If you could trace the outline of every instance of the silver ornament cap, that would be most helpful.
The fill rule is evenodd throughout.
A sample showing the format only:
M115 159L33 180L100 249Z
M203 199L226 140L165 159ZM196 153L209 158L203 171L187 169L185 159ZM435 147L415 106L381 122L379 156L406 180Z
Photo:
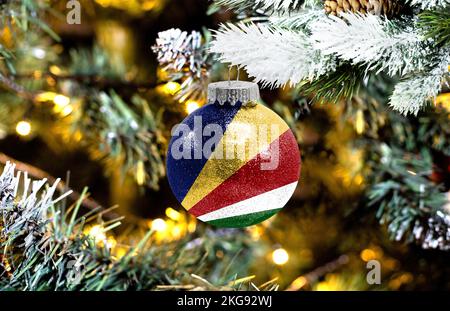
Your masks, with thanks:
M223 106L228 105L235 106L239 102L244 106L254 106L260 99L260 94L258 84L252 82L244 81L223 81L209 84L208 89L208 104L215 104Z

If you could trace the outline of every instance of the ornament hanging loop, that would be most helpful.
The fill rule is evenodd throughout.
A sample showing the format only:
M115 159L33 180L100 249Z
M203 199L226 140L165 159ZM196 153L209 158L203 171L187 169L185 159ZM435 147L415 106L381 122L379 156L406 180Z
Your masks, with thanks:
M231 73L233 66L231 63L228 67L228 82L231 82ZM236 65L237 71L236 81L241 81L239 80L240 78L240 69L241 69L239 65Z
M260 100L259 86L255 83L246 81L240 81L240 73L241 67L236 65L237 71L236 81L231 81L231 73L233 66L231 63L228 67L228 80L220 82L212 83L208 86L208 104L216 104L222 106L236 106L238 103L243 106L255 106Z

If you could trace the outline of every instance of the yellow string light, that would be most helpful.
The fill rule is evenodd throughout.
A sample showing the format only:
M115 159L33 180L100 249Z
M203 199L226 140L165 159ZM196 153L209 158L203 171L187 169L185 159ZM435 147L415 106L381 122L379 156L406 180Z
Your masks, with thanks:
M177 239L179 239L182 235L182 226L177 225L173 226L173 227L171 231L172 238Z
M36 96L35 100L42 103L47 102L53 102L55 105L55 112L61 112L64 108L70 104L70 98L64 95L53 92L42 92Z
M287 251L286 250L282 248L277 248L279 249L274 250L272 254L272 258L273 262L277 265L283 265L287 263L289 259L289 255Z
M52 74L56 75L60 75L61 74L61 70L58 66L54 65L50 66L49 70Z
M145 167L143 161L139 161L137 165L136 172L136 180L137 184L141 186L145 184L146 180L146 174Z
M125 1L121 0L94 0L103 7L113 7L119 9L126 10L136 14L144 11L144 12L160 8L164 1L158 0L129 0Z
M369 260L379 259L383 257L383 250L379 247L375 245L374 245L369 248L367 248L361 251L360 256L361 259L366 262L371 261Z
M193 217L189 222L187 228L189 233L192 233L196 231L197 223L195 219Z
M39 102L44 102L53 101L57 94L58 93L52 92L43 92L37 95L36 94L35 100Z
M30 122L26 121L19 121L16 126L16 130L17 134L24 137L30 135L32 128Z
M42 76L42 72L39 70L37 70L33 72L33 77L36 79L40 79Z
M264 232L264 228L261 226L253 226L248 229L250 233L251 238L255 241L259 240L262 235Z
M104 232L104 228L100 225L95 225L89 229L88 234L90 236L97 242L103 241L106 240L106 235Z
M158 218L156 219L154 219L151 224L151 229L158 232L162 232L166 230L167 228L167 224L164 219Z
M104 244L110 249L114 248L117 244L117 242L114 237L110 236L105 240L104 239Z
M181 85L179 83L171 81L165 84L164 85L162 89L163 89L164 93L168 94L169 95L174 95L181 89Z
M297 277L290 285L287 290L290 291L297 291L304 287L304 286L308 284L308 279L304 276L299 276L301 277Z
M178 221L181 219L182 215L181 213L170 207L168 208L167 208L165 212L168 217L173 220Z
M376 256L375 252L371 249L363 249L365 250L361 251L360 256L363 261L367 262L376 258Z
M69 115L73 112L73 107L69 105L65 107L61 110L60 115L63 117L65 117Z
M124 247L120 246L114 249L114 253L115 257L119 259L126 255L128 253L128 249Z
M188 100L185 105L187 114L190 114L199 108L200 108L200 104L196 101L192 100Z
M355 131L356 129L357 134L361 135L362 134L364 133L365 128L365 124L364 115L362 110L358 110L356 114Z
M89 228L89 227L84 230L86 234L90 236L98 246L105 246L110 249L113 249L117 244L117 243L116 239L112 236L108 236L106 235L104 227L101 225L95 225L93 226Z
M435 104L441 106L444 108L450 111L450 93L444 93L439 95L438 95L435 101L437 103Z
M59 94L58 94L54 97L53 101L55 104L57 106L62 108L65 107L70 104L70 98L69 98L66 96Z

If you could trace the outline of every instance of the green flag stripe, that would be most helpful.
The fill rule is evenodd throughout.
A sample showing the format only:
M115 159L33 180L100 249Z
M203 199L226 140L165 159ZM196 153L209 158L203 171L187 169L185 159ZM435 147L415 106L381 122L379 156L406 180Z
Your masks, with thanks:
M271 217L282 209L280 208L250 214L230 217L208 221L206 222L217 227L228 228L240 228L250 226L261 222Z

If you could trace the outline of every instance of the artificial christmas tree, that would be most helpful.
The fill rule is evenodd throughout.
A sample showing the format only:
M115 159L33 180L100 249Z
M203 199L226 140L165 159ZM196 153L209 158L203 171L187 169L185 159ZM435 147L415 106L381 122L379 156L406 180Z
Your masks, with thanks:
M58 2L38 1L11 1L2 5L2 28L0 32L0 163L4 166L0 180L0 288L7 290L213 290L225 289L296 290L449 290L448 159L449 155L448 88L448 1L410 0L396 16L343 12L338 18L325 13L323 1L273 0L217 0L206 14L209 2L194 0L145 0L133 1L82 1L82 25L69 26L63 18L66 8ZM260 83L263 110L276 112L293 132L292 146L302 149L302 171L299 184L286 206L273 217L257 225L239 229L219 229L199 221L187 214L170 189L165 162L173 127L191 114L202 112L207 102L207 86L212 82L238 77L247 81L243 68ZM242 174L250 191L273 184L254 174ZM380 284L367 283L367 264L378 261L381 267ZM181 173L170 182L179 187L189 176ZM218 175L226 170L220 166L208 171ZM220 60L240 65L229 70ZM231 194L221 191L222 198L233 199ZM175 25L187 31L169 29ZM260 114L265 122L270 115Z

